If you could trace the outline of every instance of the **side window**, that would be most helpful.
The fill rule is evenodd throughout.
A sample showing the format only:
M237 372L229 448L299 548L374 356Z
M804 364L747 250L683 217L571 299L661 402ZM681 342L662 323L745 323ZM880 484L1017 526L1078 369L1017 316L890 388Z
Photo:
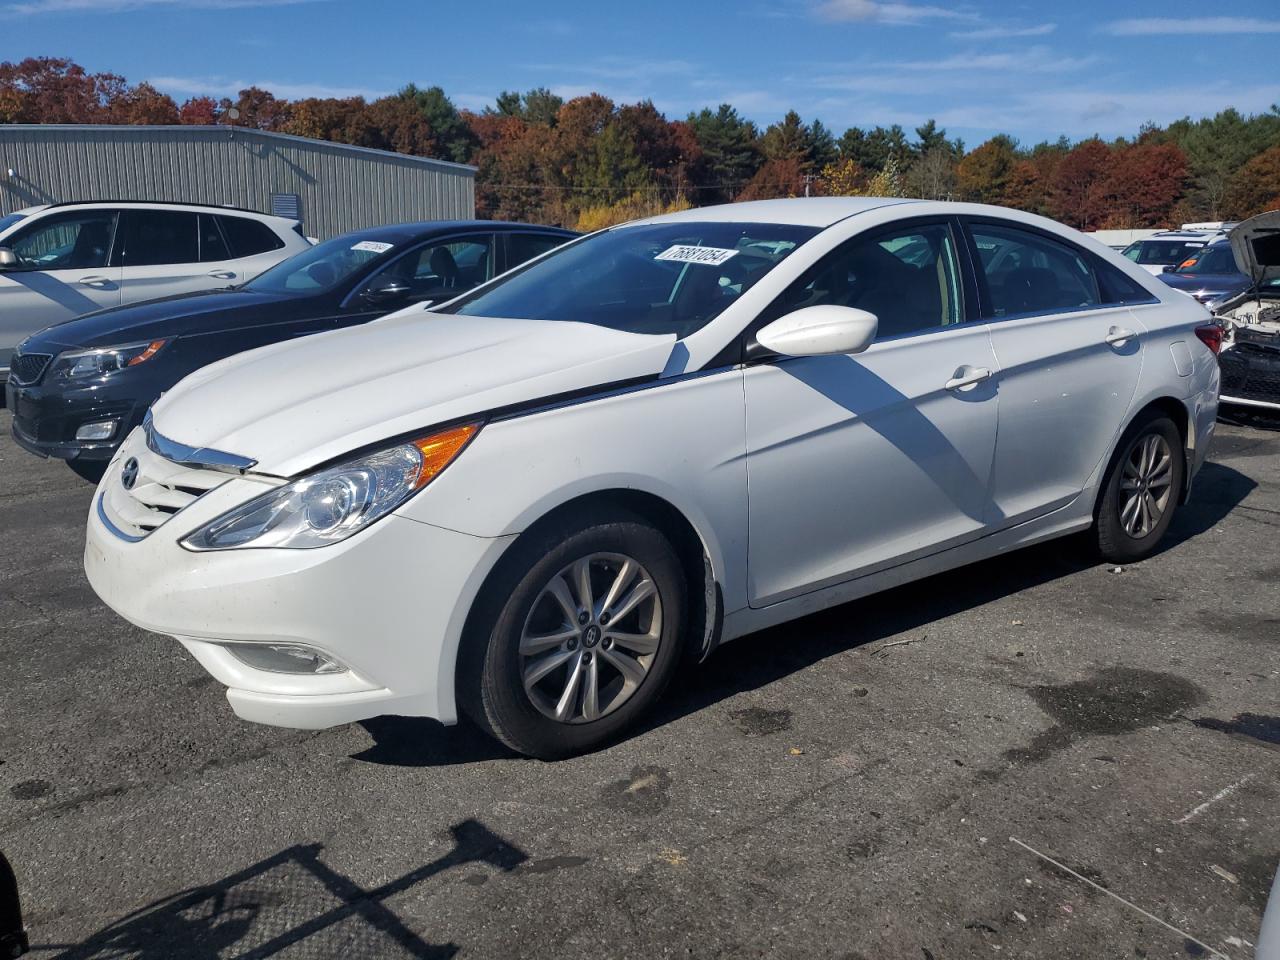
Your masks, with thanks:
M199 249L201 262L213 262L231 259L225 240L214 216L207 214L199 214Z
M492 278L492 236L484 235L466 240L429 244L397 259L365 282L359 292L361 296L395 282L409 289L396 298L401 302L434 301L448 300ZM376 298L374 302L386 302L384 298Z
M8 244L24 268L36 270L91 269L106 267L109 258L117 219L117 212L109 210L91 210L80 212L54 215L42 218L18 233Z
M1157 303L1159 299L1139 284L1107 263L1095 261L1094 269L1098 281L1102 302L1109 304Z
M198 226L196 214L188 212L151 210L124 210L123 215L124 238L121 263L127 267L195 263L199 262Z
M876 315L879 321L878 340L964 322L963 289L952 230L946 223L939 223L897 228L867 236L855 237L822 258L793 283L761 316L764 323L803 307L832 304L863 309Z
M226 215L217 216L230 249L231 259L252 256L282 248L286 244L266 224L249 218Z
M567 242L568 238L558 236L523 233L514 233L507 236L507 269L511 269Z
M1094 273L1086 256L1068 246L1035 233L1017 228L978 223L971 226L971 232L983 269L987 290L986 315L995 318L1049 313L1099 306L1103 302Z

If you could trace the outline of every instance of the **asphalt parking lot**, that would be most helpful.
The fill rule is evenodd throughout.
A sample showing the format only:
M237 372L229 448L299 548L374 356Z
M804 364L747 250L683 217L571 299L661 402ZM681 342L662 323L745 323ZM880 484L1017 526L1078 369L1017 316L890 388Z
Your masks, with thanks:
M470 729L396 717L314 733L253 726L233 717L220 688L173 641L136 630L98 603L81 573L82 528L92 489L60 463L36 460L13 447L7 412L0 411L0 674L0 847L17 869L36 957L838 957L857 958L1249 956L1280 849L1280 425L1221 425L1214 453L1160 555L1121 571L1088 562L1072 544L1051 544L907 587L734 642L683 679L642 733L599 754L551 765L512 757Z

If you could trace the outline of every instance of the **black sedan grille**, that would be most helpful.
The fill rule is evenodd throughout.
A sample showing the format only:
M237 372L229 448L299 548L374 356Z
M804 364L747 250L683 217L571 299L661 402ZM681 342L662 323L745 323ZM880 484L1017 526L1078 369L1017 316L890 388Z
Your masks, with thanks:
M44 373L53 355L36 353L12 356L10 364L10 376L18 385L26 385L36 383Z
M1222 378L1220 391L1223 395L1244 399L1280 404L1280 350L1261 348L1248 344L1239 344L1233 349L1224 351L1219 357Z

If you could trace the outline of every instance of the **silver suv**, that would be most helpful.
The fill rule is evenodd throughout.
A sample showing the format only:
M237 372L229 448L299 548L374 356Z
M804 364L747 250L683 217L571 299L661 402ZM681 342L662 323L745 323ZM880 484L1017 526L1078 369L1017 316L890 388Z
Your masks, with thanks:
M35 206L0 218L0 382L7 378L10 357L17 343L38 329L103 308L242 283L309 245L296 221L228 207L150 202L87 202Z

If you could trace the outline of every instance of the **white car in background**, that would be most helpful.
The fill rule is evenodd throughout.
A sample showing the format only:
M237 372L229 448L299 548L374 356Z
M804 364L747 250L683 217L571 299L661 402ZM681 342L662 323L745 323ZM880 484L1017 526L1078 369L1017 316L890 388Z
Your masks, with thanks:
M1136 561L1154 552L1207 453L1217 411L1219 329L1201 306L1080 233L1034 215L989 206L870 198L810 198L702 208L615 227L572 242L435 309L411 308L365 326L262 348L204 367L167 393L117 453L92 500L84 562L93 589L135 625L174 636L224 685L240 717L294 727L321 727L389 713L457 720L459 707L513 749L555 758L596 747L631 727L659 696L681 661L749 632L1048 538L1088 530L1109 562Z
M6 378L13 348L27 336L48 326L103 308L244 283L278 262L310 246L297 221L234 208L193 204L126 202L58 203L28 208L0 218L0 382Z
M1149 273L1158 275L1200 253L1207 244L1226 237L1222 232L1203 230L1172 230L1157 233L1132 243L1123 249L1122 255L1140 266Z

